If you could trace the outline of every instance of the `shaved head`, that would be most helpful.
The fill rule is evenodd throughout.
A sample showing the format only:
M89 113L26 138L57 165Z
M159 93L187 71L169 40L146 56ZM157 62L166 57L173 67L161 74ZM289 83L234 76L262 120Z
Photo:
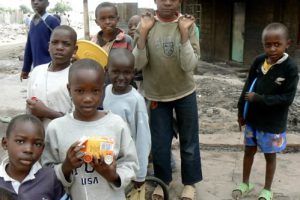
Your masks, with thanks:
M108 68L112 65L114 61L116 61L126 63L130 63L134 69L134 56L131 51L130 51L127 49L112 49L109 54L108 63Z
M267 25L264 29L262 33L262 41L264 41L265 36L270 32L277 32L281 34L282 34L283 37L288 40L289 38L289 33L287 28L284 24L280 23L276 23L278 22L274 23L271 23Z

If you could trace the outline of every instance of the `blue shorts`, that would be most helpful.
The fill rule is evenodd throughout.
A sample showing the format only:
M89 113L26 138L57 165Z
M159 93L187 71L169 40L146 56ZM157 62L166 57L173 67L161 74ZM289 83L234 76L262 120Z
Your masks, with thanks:
M244 136L244 142L246 146L258 146L263 153L277 153L283 151L286 147L287 140L286 139L286 132L284 132L277 134L267 132L259 131L251 127L250 125L246 125L245 127Z

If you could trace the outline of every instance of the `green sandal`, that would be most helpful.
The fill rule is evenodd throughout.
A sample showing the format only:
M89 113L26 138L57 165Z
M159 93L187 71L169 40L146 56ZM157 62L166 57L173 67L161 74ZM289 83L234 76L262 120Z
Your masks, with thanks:
M232 191L232 195L233 199L237 200L251 192L254 188L254 185L250 183L249 184L243 183L241 183L237 188Z
M260 194L258 198L258 200L272 200L273 199L273 195L272 191L264 189L263 189Z

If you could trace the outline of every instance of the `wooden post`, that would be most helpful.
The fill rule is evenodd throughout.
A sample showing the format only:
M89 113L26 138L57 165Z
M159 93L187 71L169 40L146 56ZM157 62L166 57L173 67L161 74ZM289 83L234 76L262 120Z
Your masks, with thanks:
M88 4L88 0L83 0L83 7L84 23L84 37L86 40L90 40L89 24L89 19Z

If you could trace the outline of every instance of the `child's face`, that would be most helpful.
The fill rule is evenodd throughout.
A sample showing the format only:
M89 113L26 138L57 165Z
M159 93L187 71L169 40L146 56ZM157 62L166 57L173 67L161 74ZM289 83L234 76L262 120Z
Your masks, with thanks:
M28 174L35 162L39 160L44 148L44 139L45 135L42 129L33 123L29 121L23 122L18 122L15 126L11 131L8 137L4 137L2 140L2 145L4 149L8 151L9 163L7 171L10 176L14 177L18 175L23 176Z
M281 30L270 30L265 33L263 40L263 44L264 50L267 56L268 62L268 63L273 64L277 62L283 55L285 51L288 47L289 46L289 42L288 40L283 33L283 31Z
M157 6L157 12L158 12L160 17L166 19L173 18L176 12L178 12L178 10L180 6L181 2L181 0L155 0L155 2Z
M136 15L136 16L131 17L128 23L128 30L129 28L128 35L129 35L133 38L134 38L134 34L138 25L138 24L140 21L140 17Z
M40 14L41 15L43 15L45 13L46 9L49 4L48 0L31 0L31 5L34 11Z
M52 60L55 64L65 64L69 65L73 54L75 54L77 50L77 47L73 38L70 32L66 30L60 29L61 30L56 30L52 35L50 39L49 46L49 50Z
M109 77L112 83L113 87L113 92L117 94L122 94L126 93L131 89L130 84L134 76L134 70L133 63L128 60L127 61L123 60L119 60L115 59L114 61L111 61L111 63L108 68L109 72Z
M104 33L113 33L116 27L119 20L119 18L116 13L115 8L111 7L103 7L99 9L97 15L96 20L95 20L97 25L100 26L100 27Z
M90 69L81 69L74 73L74 74L71 78L70 82L68 85L68 89L73 101L75 106L75 110L74 115L76 115L76 118L82 121L92 121L96 118L98 113L97 108L99 106L101 98L102 98L103 84L104 81L102 76L94 70Z

